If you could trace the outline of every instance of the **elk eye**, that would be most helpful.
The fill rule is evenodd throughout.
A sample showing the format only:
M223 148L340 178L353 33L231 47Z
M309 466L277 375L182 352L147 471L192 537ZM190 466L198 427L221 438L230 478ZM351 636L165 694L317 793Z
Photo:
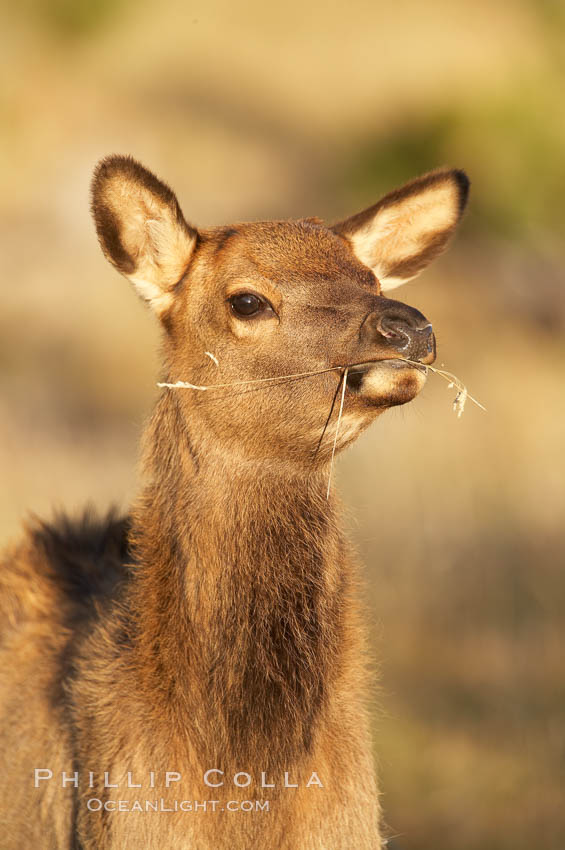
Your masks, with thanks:
M240 318L250 318L258 315L266 310L273 310L267 301L254 293L248 293L239 293L230 297L229 300L233 313Z

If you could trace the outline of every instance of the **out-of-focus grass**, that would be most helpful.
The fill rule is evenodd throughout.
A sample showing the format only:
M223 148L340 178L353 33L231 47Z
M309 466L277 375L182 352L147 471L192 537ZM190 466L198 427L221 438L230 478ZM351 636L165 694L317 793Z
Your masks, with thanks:
M102 28L109 25L109 23L123 5L123 0L81 0L77 3L72 0L24 0L21 7L30 17L34 18L43 24L46 30L54 36L67 40L83 39L94 35Z
M88 209L88 183L95 160L110 152L131 152L174 186L189 220L204 224L247 218L351 214L400 182L443 163L467 168L473 181L470 210L452 252L417 282L396 293L430 317L438 335L439 361L459 375L489 410L486 414L469 405L459 422L451 412L452 392L432 375L421 397L408 407L386 413L339 463L338 475L350 508L350 527L366 569L376 655L382 668L382 692L375 699L375 726L386 813L398 850L516 850L565 846L562 806L565 723L560 651L565 593L563 574L564 416L563 378L565 305L562 190L565 129L560 103L564 72L562 7L556 2L466 3L356 3L346 15L321 1L270 6L255 0L244 8L219 0L197 9L180 2L70 4L30 1L7 9L1 44L0 145L0 281L0 539L14 537L27 508L49 515L52 505L78 509L86 502L127 505L136 490L136 435L156 393L158 332L154 322L98 251Z
M531 845L561 847L565 838L565 824L558 814L558 798L562 795L565 752L565 693L561 673L565 596L563 506L565 487L563 432L565 396L559 389L563 340L499 314L485 319L484 300L473 305L464 291L473 292L473 279L454 281L436 279L428 292L425 285L410 300L434 318L440 340L439 355L489 408L486 414L468 405L460 421L451 412L452 392L431 376L422 396L409 408L389 412L352 450L339 469L352 509L352 527L369 574L376 654L381 666L384 715L375 714L376 744L386 791L385 806L392 833L405 833L393 846L400 848L527 848Z
M478 234L528 242L530 248L538 242L541 234L559 239L565 227L565 212L560 189L565 182L565 161L561 155L565 142L565 121L559 113L554 120L547 120L555 110L563 80L559 77L553 85L543 85L541 80L529 81L513 90L463 101L452 101L449 106L415 116L402 115L400 122L384 132L378 126L372 135L351 145L349 165L345 164L341 175L341 190L367 199L367 203L393 185L406 181L416 172L425 171L431 162L464 164L478 188L468 226L468 235Z

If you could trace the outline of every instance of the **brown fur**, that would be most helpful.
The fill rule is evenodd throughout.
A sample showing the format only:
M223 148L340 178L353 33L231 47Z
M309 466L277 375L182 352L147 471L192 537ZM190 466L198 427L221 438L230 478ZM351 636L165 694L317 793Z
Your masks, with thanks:
M0 749L12 754L2 773L3 850L27 847L103 850L150 848L236 850L261 847L282 850L378 850L380 812L368 731L365 639L358 612L356 568L340 526L339 505L326 491L342 376L338 370L306 378L213 391L164 390L144 439L144 489L130 516L31 525L22 543L6 555L1 571ZM199 385L240 381L370 361L346 387L340 450L386 408L411 400L424 382L420 372L400 363L431 336L425 318L410 307L382 297L374 273L357 259L346 239L317 220L244 224L198 232L185 223L173 192L128 157L104 160L94 176L93 209L103 251L155 307L164 326L165 373L169 381L186 380ZM214 813L89 812L91 798L108 803L159 798L220 801ZM272 305L254 318L239 319L229 299L238 292L254 292ZM224 812L228 801L269 799L269 812ZM225 771L224 787L207 788L202 775L211 768ZM80 773L79 787L60 788L61 771ZM50 768L55 778L33 786L35 768ZM253 776L250 787L234 787L232 776L243 771ZM166 770L183 774L170 790L164 787ZM170 271L183 262L184 274L174 282ZM127 787L128 770L144 788ZM306 785L314 771L324 786ZM120 787L104 787L104 772ZM298 788L284 788L285 771ZM276 788L261 788L262 774ZM148 787L150 770L155 773L155 789Z

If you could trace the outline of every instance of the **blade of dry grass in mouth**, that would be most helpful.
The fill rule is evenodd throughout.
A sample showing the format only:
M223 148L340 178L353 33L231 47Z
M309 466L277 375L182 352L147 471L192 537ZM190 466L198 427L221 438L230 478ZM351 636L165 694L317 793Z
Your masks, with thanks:
M195 385L189 382L179 381L173 383L161 382L157 383L157 386L163 388L184 388L202 391L213 389L230 388L244 385L280 381L293 378L307 377L319 374L327 373L345 368L344 366L337 366L324 369L276 376L223 383L206 385Z
M158 386L172 389L185 388L200 391L238 387L243 385L267 383L273 385L293 379L328 373L332 371L343 370L341 378L342 386L341 391L340 404L330 460L326 498L329 499L334 461L344 405L347 382L348 372L357 366L366 366L367 362L344 366L339 366L299 373L225 383L205 385L195 385L187 382L179 381L174 383L160 382ZM459 419L464 411L466 400L470 400L483 410L487 410L481 403L468 393L467 389L460 379L451 372L405 358L390 358L394 359L401 359L417 368L429 370L445 379L450 387L454 387L458 390L453 403L453 408ZM206 352L215 362L216 358Z
M183 381L178 381L173 383L165 382L160 382L156 385L161 388L180 389L190 389L198 391L207 391L215 389L224 389L238 387L245 385L266 383L271 384L281 383L291 379L303 378L335 371L350 370L358 366L365 366L369 362L377 363L386 361L384 359L379 361L366 361L355 364L341 365L322 369L269 377L205 385L197 385ZM448 387L454 387L458 390L453 403L453 408L459 419L462 415L467 399L486 412L485 407L469 393L467 388L459 378L451 372L426 364L406 358L388 358L396 360L402 360L420 369L428 370L438 375L448 382ZM343 394L344 396L346 383L344 380Z
M486 412L486 408L476 399L469 393L467 388L460 379L451 372L429 365L410 360L406 358L406 362L437 374L443 378L448 382L448 388L454 387L458 390L453 403L453 410L457 413L457 418L461 418L464 411L465 404L468 399L481 409Z
M345 393L348 373L348 367L345 367L342 379L342 390L341 394L340 405L331 455L327 489L326 494L326 499L329 499L331 484L334 458L335 454L341 421L343 410Z

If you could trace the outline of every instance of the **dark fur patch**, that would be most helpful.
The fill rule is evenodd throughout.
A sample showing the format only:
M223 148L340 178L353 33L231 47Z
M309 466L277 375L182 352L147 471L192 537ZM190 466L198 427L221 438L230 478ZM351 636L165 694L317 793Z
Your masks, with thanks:
M134 274L136 267L136 263L126 250L121 240L119 221L111 209L102 203L93 203L93 212L98 236L103 252L120 272L125 275Z
M110 598L115 595L116 585L127 577L128 542L129 518L117 516L116 511L111 511L104 517L100 518L89 508L79 518L73 519L61 514L51 523L38 522L29 532L35 548L45 556L42 560L49 575L69 598L81 608L81 615L90 610L95 599Z
M179 215L179 220L184 220L175 195L171 188L138 162L132 156L110 155L99 162L94 172L91 188L93 211L96 215L96 206L100 199L104 184L115 177L125 178L131 182L141 184L152 194L159 198L164 204L177 211Z
M233 237L238 234L237 228L231 227L226 227L219 233L217 237L215 246L218 253L224 249Z

